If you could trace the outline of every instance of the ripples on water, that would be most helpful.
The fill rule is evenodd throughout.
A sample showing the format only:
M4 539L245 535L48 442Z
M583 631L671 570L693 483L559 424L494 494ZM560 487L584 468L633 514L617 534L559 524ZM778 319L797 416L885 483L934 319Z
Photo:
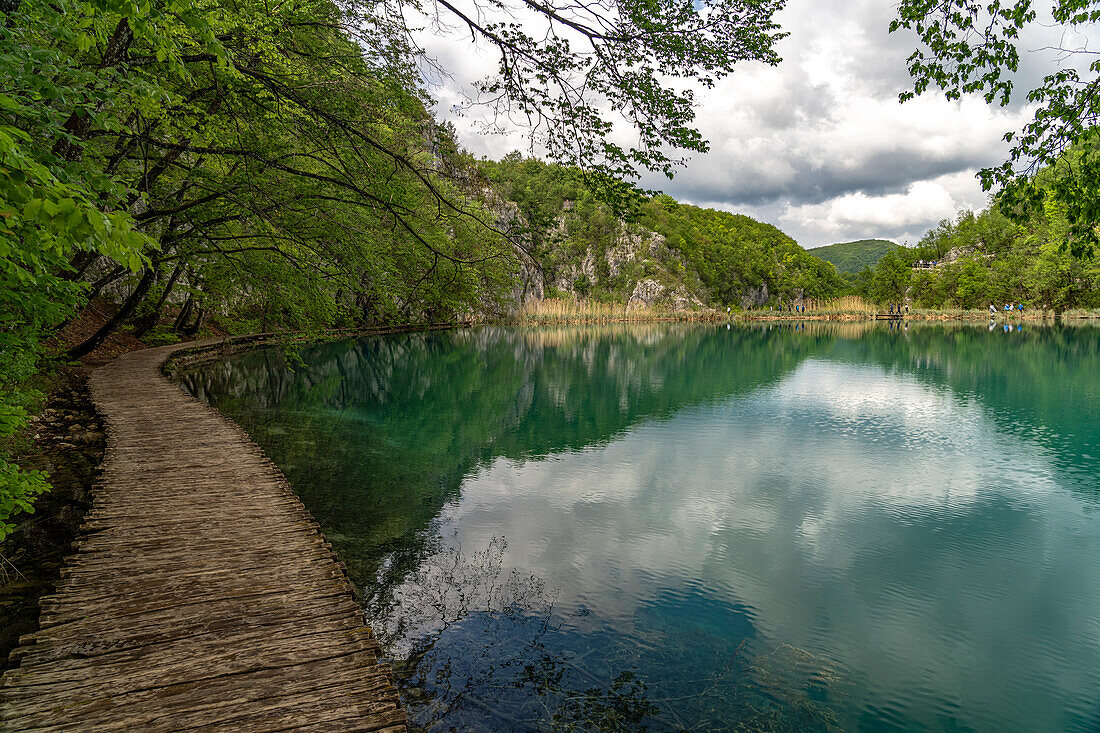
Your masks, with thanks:
M1096 517L1100 447L1100 349L1095 329L1035 329L1009 333L966 327L754 329L651 327L612 329L482 330L373 339L306 350L304 367L291 373L274 354L249 355L204 368L187 378L189 387L241 422L279 463L362 584L378 629L390 646L414 720L438 729L605 729L1092 730L1100 726L1100 535Z

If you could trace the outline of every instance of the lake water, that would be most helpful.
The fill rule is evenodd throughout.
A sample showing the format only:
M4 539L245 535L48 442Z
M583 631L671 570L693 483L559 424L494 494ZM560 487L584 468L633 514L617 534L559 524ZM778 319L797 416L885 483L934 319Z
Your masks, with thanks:
M392 657L412 720L432 730L874 730L1085 731L1100 727L1100 331L1090 327L1039 327L830 324L742 327L657 325L604 328L479 329L371 338L305 348L291 367L276 350L251 353L199 368L184 378L185 386L244 426L285 473L346 564Z

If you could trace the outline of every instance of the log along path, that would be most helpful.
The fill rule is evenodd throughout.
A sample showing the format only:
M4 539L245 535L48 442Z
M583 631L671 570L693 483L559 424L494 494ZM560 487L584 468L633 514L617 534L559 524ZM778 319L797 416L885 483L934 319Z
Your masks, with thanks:
M107 420L108 448L100 481L75 554L68 559L54 593L42 602L41 630L24 638L15 653L20 663L0 680L0 729L22 731L55 730L273 730L404 731L406 719L386 666L378 662L380 652L345 575L319 529L278 470L239 427L166 380L159 368L176 346L133 352L94 372L90 381L93 398Z

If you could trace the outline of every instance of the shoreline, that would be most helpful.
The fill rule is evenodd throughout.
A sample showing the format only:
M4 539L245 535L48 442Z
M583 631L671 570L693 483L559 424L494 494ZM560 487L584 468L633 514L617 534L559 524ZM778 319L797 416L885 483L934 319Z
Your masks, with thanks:
M1064 314L1057 316L1051 313L1020 313L1007 314L999 313L995 316L977 311L956 312L952 311L926 311L890 317L887 313L834 313L773 314L741 313L729 320L738 321L847 321L852 322L869 321L960 322L986 322L991 320L999 322L1018 322L1051 323L1062 321L1081 321L1100 320L1100 315Z
M1046 323L1100 321L1100 314L1065 313L1057 316L1050 312L998 313L995 317L981 311L917 311L899 316L882 313L863 312L833 313L810 312L804 313L789 313L746 311L738 313L713 313L681 316L635 317L607 317L564 316L560 318L550 318L489 321L470 325L494 325L524 327L534 327L556 325L596 325L610 323L698 323L793 322L817 321L824 322L868 322L891 321L922 322L984 322L988 321Z

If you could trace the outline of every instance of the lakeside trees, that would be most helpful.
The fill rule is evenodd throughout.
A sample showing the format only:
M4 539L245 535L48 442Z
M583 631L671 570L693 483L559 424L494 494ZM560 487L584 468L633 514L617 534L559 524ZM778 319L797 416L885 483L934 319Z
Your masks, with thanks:
M407 16L454 20L499 51L500 73L481 88L486 101L529 120L535 140L554 157L585 165L604 181L609 173L632 175L643 169L671 170L673 149L706 150L706 143L691 126L693 96L667 79L694 79L706 87L745 58L777 63L773 45L781 35L771 20L780 0L721 0L700 5L521 2L514 9L496 1L468 9L440 0L432 4L310 0L288 2L161 0L60 0L51 4L8 0L0 8L0 308L0 523L45 487L40 475L21 472L9 462L12 436L22 428L37 393L27 385L39 367L47 340L89 297L121 284L124 302L104 328L68 353L70 358L89 352L128 320L139 333L153 329L169 302L183 302L175 324L185 334L198 332L210 312L237 329L312 328L344 323L441 318L473 310L492 310L513 283L520 243L503 236L499 210L445 126L434 124L416 65L423 57ZM624 149L606 139L617 116L638 130L640 144ZM545 34L506 16L520 10L544 25Z
M645 205L627 218L663 235L673 256L660 267L693 270L704 296L727 303L765 284L771 297L840 294L841 282L776 229L747 218L648 199L618 180L645 168L672 171L676 150L705 151L706 143L693 128L693 96L677 79L710 85L743 60L777 63L774 44L782 35L771 20L780 0L719 0L707 3L563 2L370 3L297 0L277 3L176 0L60 0L52 3L8 0L0 4L0 396L0 520L45 485L38 476L19 472L10 464L8 438L24 426L36 393L29 387L50 339L90 296L112 290L123 300L115 317L67 356L86 354L124 324L146 334L176 305L175 330L187 336L199 332L213 313L232 330L306 329L380 321L434 320L496 308L513 283L527 240L512 237L510 208L488 186L448 130L431 119L417 64L424 58L410 27L422 22L457 25L498 53L499 72L481 87L482 102L529 125L533 138L552 158L585 166L585 183L622 208ZM615 230L619 213L592 200L571 225L573 244L599 244ZM1078 277L1053 254L1046 261L1050 293L1073 293ZM599 272L584 289L595 296L613 293L612 279ZM633 147L616 143L623 121L640 135ZM1091 152L1070 169L1075 174L1090 171Z
M193 3L21 3L7 11L0 52L6 85L0 92L0 193L3 239L0 243L0 349L0 440L21 428L35 393L27 387L48 338L85 299L113 282L134 277L118 312L102 329L69 352L70 359L89 352L133 315L151 326L174 288L187 298L178 324L184 332L195 333L210 310L232 316L239 328L328 326L355 313L373 319L467 307L495 298L514 267L510 249L493 231L482 204L446 171L447 162L430 147L437 130L409 82L408 71L382 47L363 47L346 32L340 9L328 2L238 3L202 7ZM44 487L41 477L2 463L0 520L27 506L29 498Z
M1061 208L1052 201L1046 201L1045 216L1032 218L1021 224L1016 224L995 207L979 213L965 212L929 231L916 247L896 250L887 255L855 285L858 293L878 302L899 301L905 297L910 298L916 307L935 309L982 309L993 303L1000 307L1009 302L1059 312L1074 308L1100 308L1100 259L1078 257L1064 247L1070 226ZM916 263L921 260L940 262L934 268L915 268Z

